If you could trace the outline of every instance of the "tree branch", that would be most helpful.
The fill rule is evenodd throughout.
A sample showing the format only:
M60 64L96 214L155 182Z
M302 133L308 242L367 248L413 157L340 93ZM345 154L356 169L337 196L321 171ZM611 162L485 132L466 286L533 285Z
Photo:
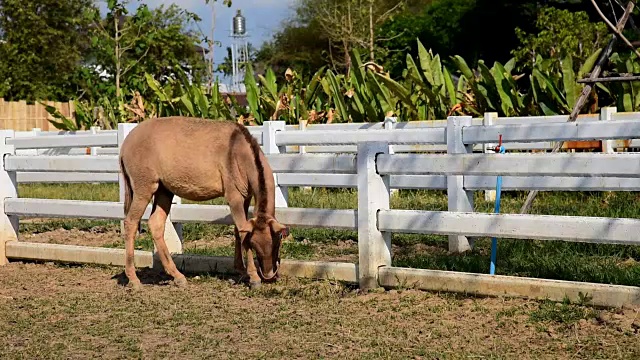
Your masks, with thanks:
M376 22L378 23L382 22L386 20L386 17L390 16L393 12L403 5L403 2L398 2L397 4L390 9L388 10L380 16Z
M640 58L640 53L622 33L622 32L617 29L606 17L597 4L595 0L591 0L592 3L596 10L603 20L607 25L625 44L635 53L638 58L639 60Z
M121 76L123 76L129 71L143 59L148 53L150 49L150 47L147 47L144 54L141 56L131 64L129 66L125 67L121 73Z
M592 68L589 78L594 79L598 78L602 70L602 65L607 61L610 56L618 37L614 35L601 53L597 61ZM592 84L587 84L582 90L582 92L575 104L572 112L569 117L568 122L574 122L592 90ZM616 29L618 32L623 29L630 17L631 12L634 10L635 4L633 1L629 1L624 13L618 22ZM530 210L539 190L532 190L529 193L520 211L521 214L526 214ZM555 144L551 152L555 153L559 151L565 142L561 141Z
M379 38L375 40L378 42L380 42L392 40L397 38L403 35L405 31L404 29L403 31L398 34L395 35L391 37L383 38Z

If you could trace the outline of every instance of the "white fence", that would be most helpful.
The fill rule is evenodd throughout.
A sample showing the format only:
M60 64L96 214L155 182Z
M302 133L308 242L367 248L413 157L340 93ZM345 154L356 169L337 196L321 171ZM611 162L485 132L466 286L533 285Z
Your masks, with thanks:
M283 260L283 272L292 275L358 282L362 287L412 285L422 289L466 292L489 295L507 295L561 299L589 293L594 304L612 306L640 303L640 288L634 287L403 268L391 266L391 232L449 235L449 250L456 253L473 247L473 237L501 237L636 245L640 245L640 219L474 213L473 190L494 189L497 175L504 175L503 189L637 191L640 187L640 153L581 153L491 154L473 153L474 146L496 141L500 133L506 143L553 142L563 140L619 140L640 138L640 113L616 119L608 108L609 121L579 121L575 123L543 123L492 125L474 124L472 117L450 117L445 127L398 126L393 129L372 125L375 129L350 129L340 125L319 127L313 131L288 131L283 122L268 122L255 133L274 171L278 189L277 216L282 223L297 227L325 227L358 230L359 264L291 261ZM13 258L123 264L123 250L23 243L17 240L17 219L22 216L123 219L122 203L37 199L22 199L17 196L17 180L21 174L46 174L48 180L70 173L84 174L84 181L101 182L104 176L119 176L117 155L80 155L16 154L21 149L68 147L95 147L120 142L135 124L121 124L118 132L61 136L69 140L43 141L41 137L18 138L10 131L2 132L3 167L0 173L0 259ZM286 202L288 186L357 187L359 208L348 210L289 208ZM389 201L391 188L447 189L449 211L390 210ZM173 206L169 220L176 226L187 222L232 223L228 206L178 205ZM181 256L182 248L178 230L166 236L178 264L186 272L232 270L231 258ZM356 154L307 153L286 154L286 146L312 144L356 146ZM400 146L434 145L446 147L447 154L392 153ZM137 252L138 265L151 265L151 253Z
M385 138L394 144L389 150L393 153L414 153L418 152L447 153L447 148L444 133L447 120L417 121L396 123L393 118L388 118L382 123L344 123L340 124L286 125L278 138L278 145L288 153L356 153L356 142L376 139L368 132L353 132L354 138L335 137L336 132L345 135L345 131L368 130L412 130L392 135L402 139ZM15 138L7 142L15 147L17 155L90 155L98 156L118 154L118 139L117 130L101 130L97 127L87 131L66 132L62 131L43 131L39 129L23 132L15 132ZM538 133L523 137L519 132L528 129L509 127L513 133L504 133L505 148L509 151L531 151L542 152L551 150L554 145L553 137L555 129L563 130L569 116L513 117L497 117L497 113L486 113L483 118L472 118L472 125L541 125L537 129ZM539 190L551 190L580 191L597 189L610 190L622 187L635 192L627 183L613 183L606 179L582 181L556 182L550 179L545 182L529 177L525 178L509 177L503 185L504 191L532 188L533 184L541 184ZM56 182L61 183L107 182L118 183L118 175L114 173L100 173L64 172L54 173L32 172L19 172L18 183ZM393 177L390 184L393 189L413 188L428 189L447 189L443 177L420 178L420 181L413 181L411 177ZM627 121L640 120L640 113L616 113L615 108L604 108L599 115L579 115L577 124L602 121ZM469 134L477 142L472 145L474 152L492 153L501 127L491 127L491 133ZM353 176L316 176L309 186L356 187L356 182ZM601 145L607 152L637 150L640 146L640 139L627 138L607 141ZM494 180L484 177L468 177L466 185L469 189L478 190L495 188ZM288 174L280 177L281 184L293 186L304 180L297 174ZM264 148L263 139L264 126L250 126L249 130ZM580 140L575 129L556 140ZM441 133L429 132L431 139L421 139L417 144L412 141L423 136L428 129L441 129ZM311 139L305 131L313 131L315 135ZM584 140L590 134L581 134ZM597 132L598 126L591 128Z

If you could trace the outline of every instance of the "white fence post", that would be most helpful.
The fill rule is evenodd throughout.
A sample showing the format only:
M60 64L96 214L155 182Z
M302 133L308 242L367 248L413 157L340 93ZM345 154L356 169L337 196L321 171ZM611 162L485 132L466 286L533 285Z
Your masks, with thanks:
M617 107L605 107L601 109L599 120L602 121L609 121L613 120L613 116L617 111ZM611 154L615 153L615 146L616 140L602 140L602 153Z
M26 149L22 151L24 152L30 152L34 154L34 155L47 154L52 149ZM32 135L30 135L34 137L38 136L41 136L41 128L32 128ZM21 154L17 154L16 152L16 155L23 155Z
M171 221L171 212L165 224L165 234L164 239L170 253L182 254L182 225L178 224L174 225ZM118 145L119 151L124 140L131 130L136 127L137 124L125 123L118 123ZM120 196L120 202L124 202L124 188L123 184L124 180L122 172L119 174ZM154 255L154 261L153 268L160 266ZM121 233L124 234L124 221L121 221ZM174 196L174 203L178 203L181 201ZM154 244L154 254L157 252Z
M456 212L474 212L474 196L473 191L466 191L464 187L464 176L460 175L447 176L448 210ZM472 125L472 117L468 116L452 116L447 118L447 127L446 132L447 136L447 153L451 155L460 154L469 154L473 152L473 144L465 145L463 142L463 127ZM449 252L455 253L464 252L473 248L473 239L457 235L448 235Z
M17 185L16 172L9 172L5 170L5 160L7 156L15 155L15 150L13 145L7 145L6 138L13 138L16 133L12 130L0 130L0 156L2 157L0 173L0 266L8 264L8 260L6 256L6 243L18 240L19 220L17 216L12 216L5 214L5 199L17 197Z
M307 124L307 120L299 120L299 128L298 126L299 131L306 131ZM299 148L299 154L305 154L306 152L306 148L304 145L300 145Z
M393 131L397 122L397 117L385 117L383 124L384 129L388 131ZM390 154L394 154L393 146L389 144L388 149L388 153ZM392 194L396 193L398 189L391 189L390 192Z
M93 126L90 128L91 134L98 134L101 127L99 126ZM91 147L90 150L90 155L92 156L96 156L98 151L98 147Z
M386 154L390 151L388 144L384 142L364 142L357 145L357 162L358 208L357 216L359 257L358 268L358 281L361 289L378 288L378 273L380 266L391 266L391 232L381 232L378 228L378 210L389 210L390 193L389 176L382 176L377 172L376 159L378 154Z
M299 120L299 131L306 131L307 123L309 121L305 120ZM304 145L300 145L299 148L299 154L305 154L306 152L306 148ZM305 186L301 188L303 189L302 190L308 191L312 189L311 188L310 186Z
M172 216L170 211L168 219L165 226L165 241L169 249L170 253L182 253L184 240L183 235L183 224L171 221ZM172 201L172 208L176 205L182 204L182 199L175 194ZM169 242L169 238L175 237L173 236L177 236L177 242L175 239Z
M493 125L493 120L498 117L498 113L494 112L488 112L484 113L483 122L483 126L489 126ZM484 190L484 199L488 202L492 202L496 200L496 190ZM494 149L497 144L495 143L483 143L483 152L486 154L490 154L495 153Z
M263 124L263 133L262 131L264 153L269 155L278 154L286 154L286 146L278 146L276 142L276 133L279 131L285 131L285 121L265 121ZM277 174L274 173L275 191L275 207L288 207L288 187L283 187L278 185Z

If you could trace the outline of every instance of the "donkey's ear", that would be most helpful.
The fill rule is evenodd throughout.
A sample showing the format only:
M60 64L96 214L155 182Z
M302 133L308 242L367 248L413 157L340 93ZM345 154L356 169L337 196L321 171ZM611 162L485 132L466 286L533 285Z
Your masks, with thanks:
M288 227L280 223L276 220L272 218L268 222L269 225L274 233L280 234L283 239L289 235L289 231Z
M254 229L255 224L255 220L253 219L249 219L251 220L246 221L244 225L237 230L241 233L249 233L253 231Z

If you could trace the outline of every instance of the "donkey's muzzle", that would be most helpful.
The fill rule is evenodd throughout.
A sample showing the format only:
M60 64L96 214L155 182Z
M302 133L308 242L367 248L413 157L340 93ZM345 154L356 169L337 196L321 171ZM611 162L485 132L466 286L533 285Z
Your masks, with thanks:
M274 266L275 270L271 271L265 275L262 270L262 264L259 264L259 270L261 278L266 282L274 282L278 280L279 278L279 274L280 262L279 260L275 262Z

